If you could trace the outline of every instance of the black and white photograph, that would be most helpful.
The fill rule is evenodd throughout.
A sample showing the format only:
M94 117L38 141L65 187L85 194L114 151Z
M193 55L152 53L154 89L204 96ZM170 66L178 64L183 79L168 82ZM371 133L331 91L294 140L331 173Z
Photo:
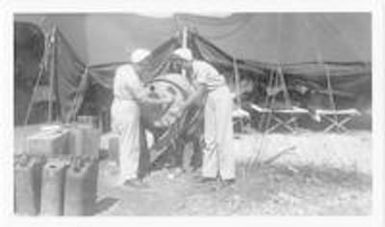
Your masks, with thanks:
M11 13L11 69L12 113L13 145L7 151L11 157L12 187L12 216L17 217L104 217L108 216L131 217L157 216L170 217L283 217L370 217L378 213L376 209L374 165L378 156L373 132L383 121L375 118L373 101L378 93L375 89L376 75L374 67L378 44L373 43L375 17L371 11L283 11L217 10L187 11L174 9L158 12L151 10L138 12L130 9L119 11L63 11L59 8L53 12L20 10Z

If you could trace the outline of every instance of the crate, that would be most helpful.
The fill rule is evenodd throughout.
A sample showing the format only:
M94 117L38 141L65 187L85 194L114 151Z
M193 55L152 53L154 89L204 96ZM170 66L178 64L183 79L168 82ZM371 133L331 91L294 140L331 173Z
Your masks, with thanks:
M35 134L32 135L27 138L27 153L31 155L41 155L49 157L68 154L68 136L69 130L61 128L56 130L41 130Z

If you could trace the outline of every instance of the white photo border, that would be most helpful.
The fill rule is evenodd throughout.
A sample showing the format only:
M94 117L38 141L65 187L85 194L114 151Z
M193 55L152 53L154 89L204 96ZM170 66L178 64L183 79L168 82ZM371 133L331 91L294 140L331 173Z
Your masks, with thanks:
M244 0L240 1L230 0L138 0L105 0L101 1L57 0L50 1L38 0L8 0L0 1L0 31L4 34L0 34L0 74L4 80L0 83L0 89L3 108L0 124L1 130L0 143L3 149L1 153L1 176L0 191L2 196L0 204L3 226L69 226L103 226L107 225L122 226L135 226L139 225L152 226L165 225L169 226L204 225L213 225L218 224L232 226L236 225L261 226L313 226L347 226L351 227L374 226L384 226L383 220L385 199L384 194L384 148L385 134L384 124L385 108L384 75L385 71L384 58L384 16L385 4L379 0L351 0L347 1L335 0ZM13 142L13 49L13 13L38 13L49 12L53 13L70 12L151 12L166 13L171 11L176 12L264 12L370 12L372 16L372 64L373 70L372 95L373 125L372 129L373 141L372 157L373 175L373 204L372 215L359 217L352 216L342 217L281 217L277 216L267 217L263 216L241 217L102 217L80 218L50 218L46 217L30 218L13 216L13 196L12 192L13 178L12 160Z

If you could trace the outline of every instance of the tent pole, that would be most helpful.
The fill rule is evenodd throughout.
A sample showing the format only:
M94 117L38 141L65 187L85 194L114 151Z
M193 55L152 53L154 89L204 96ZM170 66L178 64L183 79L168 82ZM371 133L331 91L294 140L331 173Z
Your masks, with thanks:
M264 114L263 112L260 120L258 128L259 127L260 131L261 129L265 134L265 129L267 129L270 124L270 114ZM272 87L274 83L275 85L274 78L274 73L271 69L268 75L268 80L267 87L265 88ZM266 91L265 103L265 107L269 108L270 104L270 98ZM274 102L274 99L271 101Z
M183 34L182 39L182 46L183 48L187 48L188 44L187 46L188 42L187 44L188 41L187 40L188 36L187 38L188 34L188 30L187 26L185 26L183 27L182 36Z
M178 14L174 14L173 17L175 23L175 27L176 33L177 35L180 31L179 32L180 24L180 23Z
M280 80L280 82L281 83L278 85L283 87L283 90L285 98L285 105L290 107L291 108L292 106L290 96L288 92L288 90L286 84L286 83L283 72L282 71L281 65L279 65L278 68L278 72Z
M38 78L34 86L34 88L32 94L31 99L28 106L26 116L24 120L24 125L27 125L29 120L30 115L32 110L32 106L34 105L34 101L37 88L39 86L44 69L44 63L45 59L43 59L40 64Z
M330 71L328 65L326 65L324 64L327 81L327 85L328 89L329 100L331 104L334 111L336 111L336 106L333 94L333 90L330 77ZM338 117L336 113L333 115L336 122L338 121Z
M238 68L237 61L235 57L233 57L233 64L235 76L235 81L236 97L237 103L239 108L241 108L242 104L241 106L240 88L240 81ZM241 133L243 130L243 122L241 118L241 125L240 123Z
M188 46L188 30L187 26L184 26L182 32L182 48L187 48ZM183 77L186 77L186 70L183 68L181 72Z
M33 91L30 102L29 102L26 115L24 119L24 125L27 125L29 120L30 114L31 114L35 99L36 92L39 85L42 77L43 75L43 71L47 70L49 57L50 39L50 34L48 33L49 34L46 33L44 48L44 53L39 65L39 71L36 83L34 85Z
M319 41L316 36L312 35L311 37L313 42L315 43L315 48L317 60L318 64L322 65L324 67L327 83L328 94L330 103L332 106L332 110L335 111L336 111L336 106L333 94L333 89L331 84L330 75L330 71L328 65L326 64L325 63L320 52L320 50L318 46L319 42ZM306 28L309 30L307 31L311 31L310 29L309 22L308 21L304 21L305 25L305 29ZM333 114L335 122L338 122L338 117L336 113Z
M233 57L234 70L235 76L236 89L237 101L239 105L241 104L240 93L240 83L239 85L240 81L239 74L237 63L237 60Z
M76 91L75 96L70 114L65 118L65 123L70 123L70 121L76 119L76 116L83 101L84 97L84 91L88 78L88 66L85 66L83 74L81 75L81 79L80 83L79 83Z
M56 56L55 45L55 41L56 27L54 27L50 37L50 50L51 56L50 60L49 81L49 88L48 107L48 121L49 123L52 122L52 111L53 101L52 97L53 93L53 83L55 71L55 64Z
M276 69L275 67L274 72L271 72L269 76L268 88L271 88L272 90L277 89L277 91L274 91L272 95L267 94L266 99L266 107L271 108L272 112L268 113L267 118L266 125L266 129L268 129L269 128L273 113L275 107L276 97L281 91L283 91L285 106L285 110L287 107L292 108L292 105L286 83L284 75L282 71L282 66L280 61L278 60L276 64ZM278 58L279 54L279 50L281 45L281 35L282 19L280 15L277 15L277 47L275 50L275 54Z

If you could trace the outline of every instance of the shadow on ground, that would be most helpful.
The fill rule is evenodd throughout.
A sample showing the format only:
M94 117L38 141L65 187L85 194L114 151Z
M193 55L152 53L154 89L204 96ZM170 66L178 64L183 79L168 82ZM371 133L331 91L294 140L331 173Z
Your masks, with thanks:
M95 214L96 215L102 212L107 210L117 203L119 200L120 199L110 197L106 197L100 200L96 203Z
M370 175L358 172L354 169L346 170L325 166L314 166L310 165L302 166L293 166L276 164L274 165L262 165L264 164L246 168L243 165L238 168L238 181L236 186L239 196L250 206L242 211L246 214L281 215L366 215L370 214L371 200L371 191L372 179Z
M258 216L313 215L326 216L371 215L371 187L372 181L371 176L353 170L345 170L324 166L291 166L279 164L260 164L246 169L244 165L238 166L237 175L237 181L233 186L223 187L220 181L208 184L197 183L194 176L198 176L199 172L182 174L178 177L170 179L166 170L154 172L146 180L150 187L144 190L137 190L118 188L107 189L106 193L120 199L115 207L116 200L107 199L99 204L99 210L108 210L102 215L132 215L145 216L149 215L166 216L175 215L202 216L254 215Z

